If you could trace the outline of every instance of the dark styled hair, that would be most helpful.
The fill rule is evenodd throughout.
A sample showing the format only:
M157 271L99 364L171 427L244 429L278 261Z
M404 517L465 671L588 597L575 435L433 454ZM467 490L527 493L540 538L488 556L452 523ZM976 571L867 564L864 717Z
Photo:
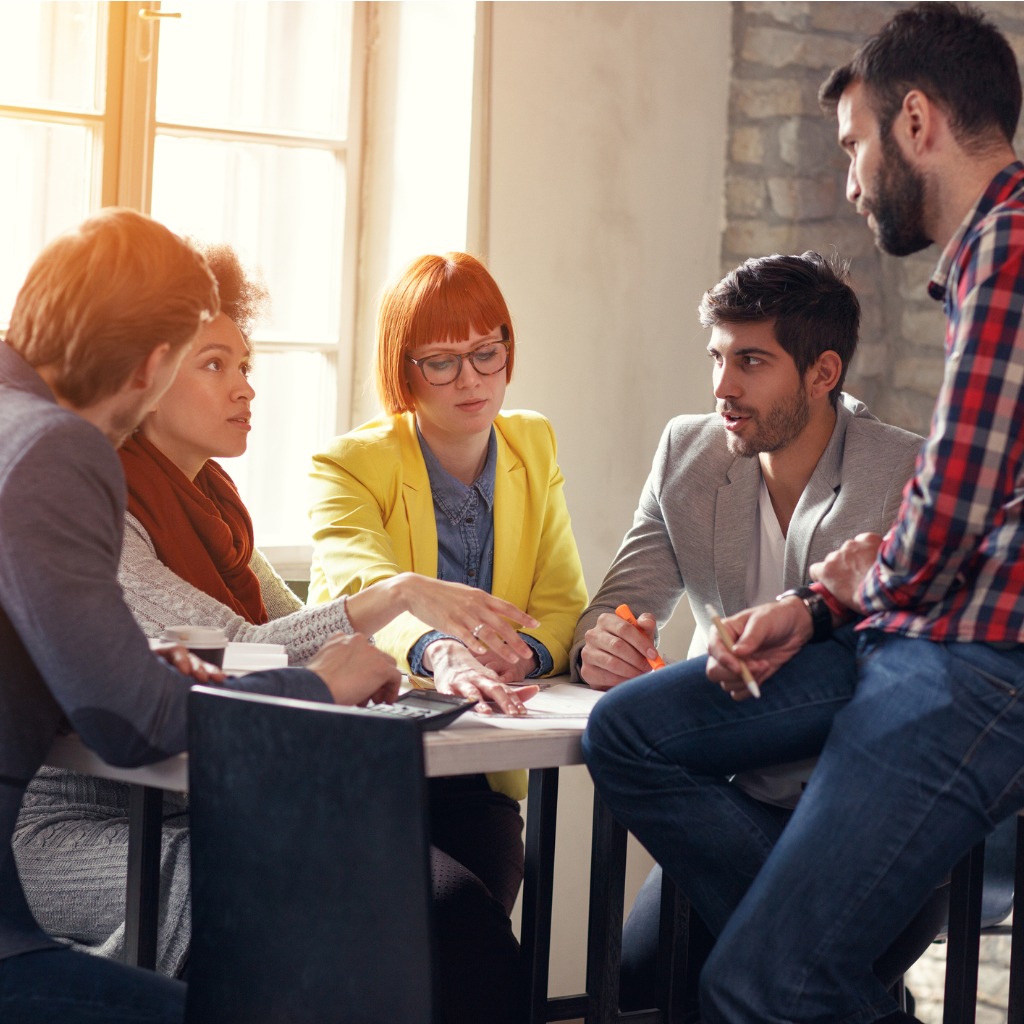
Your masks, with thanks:
M233 321L248 344L252 329L265 313L269 304L269 292L260 278L248 272L231 246L223 243L209 244L188 240L203 254L217 282L220 300L220 311Z
M842 363L840 376L829 396L833 407L837 404L848 366L857 347L861 305L847 281L850 266L845 261L831 261L812 251L799 255L777 255L748 259L705 293L698 309L701 326L771 322L776 341L793 360L802 376L826 350L836 351Z
M6 341L33 367L50 366L55 370L54 387L73 407L82 409L118 391L154 349L165 342L174 350L191 341L202 323L215 317L219 309L217 285L203 256L192 246L152 219L129 209L106 208L45 247L30 269L13 308Z
M865 42L850 62L833 70L819 91L819 101L824 109L833 110L846 89L854 82L864 82L869 103L878 119L882 137L886 137L908 91L919 89L946 112L955 138L965 148L985 147L995 132L1012 143L1021 110L1021 83L1015 54L1003 34L978 11L966 5L943 2L925 2L897 13L878 33Z

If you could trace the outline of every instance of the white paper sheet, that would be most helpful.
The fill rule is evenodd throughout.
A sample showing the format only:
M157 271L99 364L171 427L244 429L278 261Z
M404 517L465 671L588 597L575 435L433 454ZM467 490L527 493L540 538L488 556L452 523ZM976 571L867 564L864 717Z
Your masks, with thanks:
M545 687L526 703L527 715L511 716L497 714L483 715L471 712L464 715L449 727L485 725L501 728L531 731L541 731L551 729L583 729L591 710L603 693L593 690L586 686L569 683L558 683Z

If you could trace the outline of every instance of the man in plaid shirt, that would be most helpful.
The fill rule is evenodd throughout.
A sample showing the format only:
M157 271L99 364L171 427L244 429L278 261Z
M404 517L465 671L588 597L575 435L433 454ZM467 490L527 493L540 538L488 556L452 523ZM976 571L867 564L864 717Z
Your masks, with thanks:
M734 649L713 638L709 655L625 683L604 697L592 716L583 745L595 781L617 817L639 837L708 922L723 922L700 982L703 1023L909 1021L873 974L873 964L967 850L1024 804L1024 170L1011 149L1022 100L1016 57L1004 37L977 13L951 4L921 4L899 13L821 88L822 103L837 113L840 143L850 158L846 196L868 220L880 249L901 257L935 243L942 253L928 292L943 301L947 319L944 383L896 523L886 537L860 534L810 570L815 583L725 620ZM772 820L726 779L734 773L810 756L821 751L819 764L788 824ZM740 661L764 687L762 700L751 700Z

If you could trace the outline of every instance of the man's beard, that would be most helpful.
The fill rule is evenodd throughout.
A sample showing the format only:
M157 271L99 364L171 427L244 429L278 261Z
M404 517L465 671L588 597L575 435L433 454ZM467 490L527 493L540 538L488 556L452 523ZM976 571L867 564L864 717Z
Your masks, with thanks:
M875 177L872 198L862 204L874 218L876 243L881 250L897 257L906 256L926 248L932 243L923 226L925 185L923 176L911 167L888 131L882 138L883 163Z
M107 436L115 448L119 448L137 429L152 410L154 397L150 394L142 397L118 410L111 417Z
M771 407L763 417L755 414L750 417L756 431L752 438L744 438L731 432L726 433L727 446L732 455L749 458L759 454L777 451L792 442L808 424L810 417L810 405L803 388L797 388L790 398L781 400ZM732 410L739 414L747 411L733 405Z

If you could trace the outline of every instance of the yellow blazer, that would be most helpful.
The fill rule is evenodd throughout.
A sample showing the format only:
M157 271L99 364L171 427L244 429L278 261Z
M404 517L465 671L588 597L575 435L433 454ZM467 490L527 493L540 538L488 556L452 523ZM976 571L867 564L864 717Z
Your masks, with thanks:
M318 604L345 594L354 594L375 582L409 570L437 577L437 539L433 500L412 413L381 417L333 440L326 450L313 457L311 514L314 548L308 603ZM575 624L587 602L583 573L563 493L564 478L557 464L554 431L546 418L532 411L501 412L496 420L497 458L494 500L494 559L492 593L520 607L540 622L540 627L524 631L546 646L553 661L552 674L565 673ZM405 612L376 634L377 645L394 657L404 671L408 671L408 653L416 641L432 628Z

